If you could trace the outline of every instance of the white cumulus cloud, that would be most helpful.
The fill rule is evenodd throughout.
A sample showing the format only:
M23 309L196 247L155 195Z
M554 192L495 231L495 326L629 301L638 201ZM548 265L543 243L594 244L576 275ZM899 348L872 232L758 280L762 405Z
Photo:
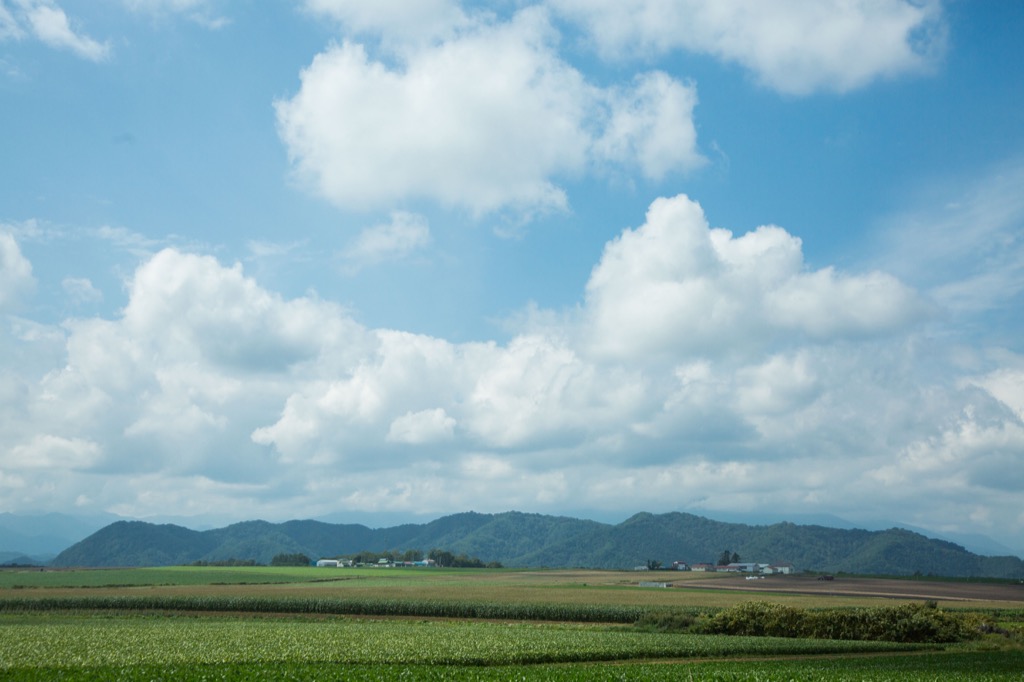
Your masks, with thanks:
M582 25L604 56L616 58L661 54L680 49L709 55L742 65L768 86L786 93L803 94L817 90L848 91L883 77L925 71L945 51L945 21L939 0L787 0L781 3L752 0L549 0L551 7Z
M693 120L693 111L697 103L696 89L690 85L684 85L661 71L636 76L633 88L611 93L610 118L601 136L594 144L594 151L598 156L627 165L636 165L647 178L660 179L670 172L692 170L702 165L705 160L697 151L697 135Z
M424 410L415 413L409 412L392 421L386 437L387 441L411 444L421 444L434 441L451 439L457 422L447 415L444 409L439 408Z
M830 268L807 272L803 263L800 240L779 227L767 226L737 237L727 230L710 228L699 204L682 195L653 202L642 227L626 230L607 246L587 285L585 310L589 324L586 336L593 351L601 355L620 356L640 352L677 357L717 355L780 335L797 333L820 339L886 333L919 320L928 308L911 289L887 273L845 274Z
M595 159L638 165L651 178L701 165L692 124L693 89L659 73L638 78L633 90L603 90L587 82L577 70L560 58L554 46L558 37L545 12L534 7L520 12L507 22L478 21L444 41L409 51L389 61L374 59L363 45L347 40L324 51L302 73L300 90L294 97L276 102L279 133L287 145L298 180L338 205L350 209L381 207L405 199L426 199L479 214L508 209L524 212L566 208L568 199L558 180L585 172Z
M16 445L4 459L5 468L46 470L47 469L87 469L96 463L101 451L99 444L78 438L68 438L50 435L36 435L29 442Z

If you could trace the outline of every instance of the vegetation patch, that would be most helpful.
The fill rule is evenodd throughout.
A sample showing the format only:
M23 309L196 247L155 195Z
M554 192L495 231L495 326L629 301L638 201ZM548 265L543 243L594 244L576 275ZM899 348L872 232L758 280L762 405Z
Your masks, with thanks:
M930 603L864 608L809 610L763 601L750 601L722 610L708 619L695 623L694 628L700 632L718 634L807 638L930 643L951 643L981 638L987 623L977 614L945 611Z
M181 682L296 680L303 681L344 680L350 682L378 682L382 680L399 680L501 682L512 680L523 682L620 682L624 680L644 680L648 682L674 682L681 679L699 682L763 682L767 680L799 680L803 682L890 682L895 679L905 682L1017 682L1024 665L1024 654L935 654L904 656L859 656L855 658L828 658L773 660L697 661L666 663L635 662L612 665L601 663L542 664L526 666L480 666L389 664L375 665L277 661L119 666L101 666L89 668L25 668L4 670L3 679L20 682L41 682L56 679L72 679L90 682L150 682L154 680L174 680Z
M573 604L457 601L449 600L318 598L281 598L246 596L155 596L79 596L0 600L0 612L113 611L127 612L152 611L270 613L406 617L445 618L613 623L635 623L646 611L641 606L577 603Z
M115 614L105 617L35 615L34 619L22 617L13 622L0 619L0 670L31 668L162 665L237 663L264 661L321 662L367 665L519 665L564 662L615 661L745 656L845 654L916 649L915 645L869 642L820 641L756 637L680 636L605 627L448 621L376 620L241 619L226 617L182 618L155 618Z

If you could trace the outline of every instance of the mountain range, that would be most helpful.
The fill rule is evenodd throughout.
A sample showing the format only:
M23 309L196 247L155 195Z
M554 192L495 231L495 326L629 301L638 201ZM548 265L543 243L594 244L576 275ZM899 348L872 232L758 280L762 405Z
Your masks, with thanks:
M465 512L423 523L373 529L363 525L300 520L277 523L246 521L221 528L199 531L176 525L117 520L61 552L51 563L62 567L141 566L177 565L238 559L267 563L278 553L303 553L313 559L366 552L442 549L516 567L631 568L654 560L670 566L674 561L714 563L726 550L739 555L743 561L792 564L799 570L869 574L908 575L916 574L956 577L1024 578L1024 561L1015 556L979 556L956 544L897 527L885 530L840 529L783 522L770 525L727 523L679 512L661 514L639 513L620 523L610 524L568 517L512 512L489 514Z
M30 514L0 513L0 563L25 563L46 564L64 549L101 528L119 519L113 514L81 516L75 516L58 513Z

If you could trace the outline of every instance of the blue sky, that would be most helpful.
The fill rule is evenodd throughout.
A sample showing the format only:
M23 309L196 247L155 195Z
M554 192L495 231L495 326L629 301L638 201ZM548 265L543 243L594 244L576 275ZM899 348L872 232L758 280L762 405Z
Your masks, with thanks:
M639 510L790 517L828 513L865 524L884 519L947 534L982 534L1024 554L1024 74L1024 7L1017 3L638 0L465 3L449 0L419 2L166 0L1 0L0 5L0 445L0 511L95 513L216 523L252 518L346 517L422 520L450 512L522 510L620 520Z

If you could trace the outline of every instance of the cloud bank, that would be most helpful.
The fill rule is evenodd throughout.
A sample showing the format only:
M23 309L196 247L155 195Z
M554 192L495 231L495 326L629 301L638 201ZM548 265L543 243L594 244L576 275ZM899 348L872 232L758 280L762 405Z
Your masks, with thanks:
M128 303L118 317L69 319L56 337L65 358L41 375L10 367L0 378L2 407L13 418L0 427L2 496L24 509L56 502L141 516L168 512L214 514L228 507L260 507L268 517L310 516L353 509L440 513L459 510L598 508L626 513L640 509L752 510L765 504L782 513L808 510L827 500L831 511L856 517L875 505L900 505L909 521L953 529L998 522L1020 536L1019 486L1005 474L1024 444L1024 398L1018 390L1024 359L1007 354L987 369L958 369L949 348L935 346L924 333L935 311L923 295L887 273L807 268L800 239L775 225L737 234L710 225L698 203L683 195L653 201L643 223L608 242L573 310L537 311L509 341L461 343L397 330L366 328L337 305L309 296L285 300L245 274L241 266L170 248L146 258L129 282ZM7 344L29 343L9 324ZM938 494L946 501L939 512L930 501Z

